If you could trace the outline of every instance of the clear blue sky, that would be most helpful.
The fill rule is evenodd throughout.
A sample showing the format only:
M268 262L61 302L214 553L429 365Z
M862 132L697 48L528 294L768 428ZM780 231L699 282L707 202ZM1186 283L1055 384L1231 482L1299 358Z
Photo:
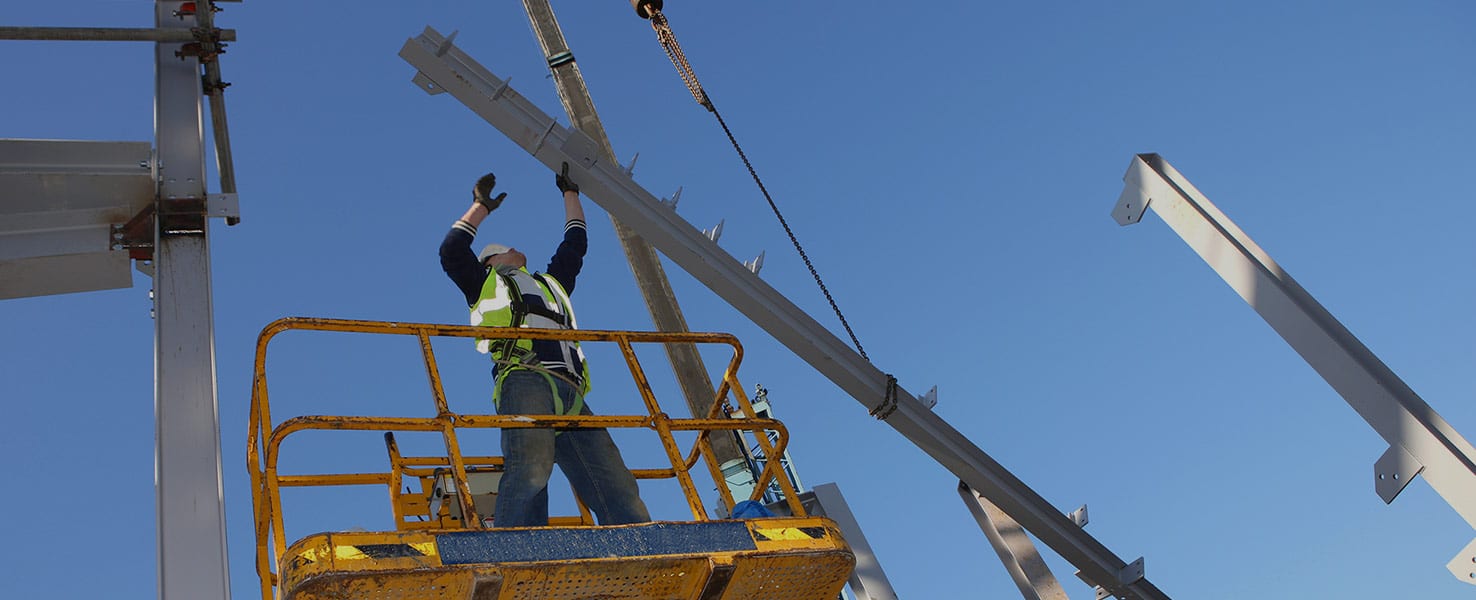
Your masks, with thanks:
M1148 578L1174 598L1468 598L1473 590L1450 577L1443 565L1476 534L1421 480L1388 507L1374 494L1370 467L1387 446L1294 352L1156 217L1123 229L1108 217L1133 153L1161 152L1457 428L1476 433L1476 320L1472 320L1476 157L1476 5L1458 0L1415 2L856 2L724 3L670 1L667 13L700 77L756 164L876 364L915 393L939 385L939 413L1063 511L1090 504L1092 534L1126 560L1145 555ZM288 315L463 323L466 310L437 265L435 249L481 172L495 170L509 199L481 236L525 248L534 262L551 252L562 219L551 174L453 99L419 92L397 49L425 26L462 31L457 43L552 115L562 113L524 14L513 2L227 3L218 21L240 35L223 59L244 222L212 227L216 351L233 594L257 595L244 446L254 338L267 322ZM130 289L0 303L0 408L10 485L0 502L9 522L0 561L7 597L155 597L152 326L145 276ZM768 386L806 484L839 483L903 598L1013 597L1017 593L956 494L956 479L674 265L667 266L692 330L734 331L748 343L743 381ZM700 228L727 219L722 245L741 260L768 251L762 277L839 334L839 326L712 118L691 100L649 30L622 0L555 4L621 160L640 151L637 180L660 195L685 186L680 213ZM0 42L6 86L0 97L0 137L151 140L152 49L142 44ZM423 372L407 344L302 335L284 338L273 366L276 411L427 415ZM592 246L575 298L584 327L648 329L651 325L604 213L589 200ZM5 2L1 25L151 26L150 2L87 0L69 3ZM290 533L388 523L381 490L299 497ZM460 343L440 347L454 405L473 412L489 405L483 365ZM384 467L375 439L334 447L326 436L288 447L306 465ZM594 407L609 414L635 407L615 360L596 354ZM684 508L668 486L645 490L658 518L680 519ZM1054 554L1051 565L1074 599L1091 596ZM630 441L631 463L655 465L647 437ZM655 353L649 364L663 390L674 387Z

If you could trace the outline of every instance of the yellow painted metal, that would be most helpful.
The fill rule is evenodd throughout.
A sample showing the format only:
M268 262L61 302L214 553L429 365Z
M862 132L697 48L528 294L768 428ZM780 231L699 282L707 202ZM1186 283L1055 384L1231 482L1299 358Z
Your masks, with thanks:
M720 467L712 457L710 435L732 431L753 436L768 457L783 453L789 434L778 420L757 418L736 376L743 347L728 334L520 329L289 317L269 324L257 339L248 436L248 460L256 522L257 566L264 598L389 598L450 597L500 598L601 597L600 585L623 585L621 597L650 585L653 594L633 597L695 598L715 569L727 574L763 569L811 568L815 575L843 569L838 580L827 576L809 582L828 590L832 580L843 583L854 559L829 520L806 518L792 483L772 460L756 482L755 499L775 481L788 496L793 517L752 530L758 551L750 554L563 561L556 564L453 567L440 565L431 550L412 557L375 557L343 549L378 539L396 539L395 544L424 544L403 537L483 527L475 509L470 472L502 469L501 457L462 457L457 430L499 428L641 428L656 431L671 466L631 469L638 479L677 478L696 522L709 519L690 471L702 460L714 482L722 482ZM430 337L546 339L617 343L640 392L646 415L592 416L461 414L450 412ZM277 334L290 330L323 331L413 336L419 344L429 378L436 417L297 416L275 423L271 416L265 369L267 347ZM385 437L391 469L381 473L281 474L278 467L283 441L291 435L310 430L437 432L445 442L446 457L402 457L390 434ZM281 509L281 487L386 485L398 533L338 533L309 537L288 548ZM672 418L662 410L633 351L635 343L722 344L734 352L716 389L712 412L699 418ZM465 521L453 517L444 502L433 516L426 493L444 476L450 476ZM581 502L578 515L551 517L551 525L593 528L593 518ZM685 455L673 436L675 431L696 431L698 436ZM738 418L721 418L718 413L731 393L738 406ZM574 596L547 595L570 581L583 581ZM420 481L421 494L401 492L407 479ZM834 598L830 595L784 595L788 598ZM717 485L728 505L734 500L723 485ZM737 580L721 598L751 597L731 595ZM765 431L777 433L772 444ZM757 583L757 593L770 588Z
M398 529L403 528L406 521L405 516L407 512L405 508L406 502L402 501L402 495L400 491L402 488L404 459L399 450L398 445L392 432L385 432L384 437L387 452L390 462L390 468L388 485L394 521ZM405 499L416 498L413 493Z
M766 432L754 430L755 438L764 452L764 456L772 459L765 461L765 467L749 499L758 501L771 481L777 481L793 515L804 515L804 510L799 501L798 494L788 476L782 471L781 462L772 458L782 456L787 444L787 432L781 425L772 429L778 433L778 443L771 443ZM756 413L741 386L734 385L732 391L739 403L743 415L750 419L756 419ZM730 382L725 379L722 385L727 386Z
M494 563L444 564L433 532L361 533L331 533L308 536L288 549L283 562L282 598L292 600L321 600L345 598L472 598L478 600L527 600L603 598L627 598L677 600L834 600L849 576L855 559L832 521L818 517L756 519L746 523L756 549L694 554L654 554L598 558ZM379 548L379 558L365 554Z
M688 556L622 560L567 561L548 564L533 564L499 569L502 579L496 595L488 597L498 600L544 600L555 598L698 598L710 573L709 562L705 557Z

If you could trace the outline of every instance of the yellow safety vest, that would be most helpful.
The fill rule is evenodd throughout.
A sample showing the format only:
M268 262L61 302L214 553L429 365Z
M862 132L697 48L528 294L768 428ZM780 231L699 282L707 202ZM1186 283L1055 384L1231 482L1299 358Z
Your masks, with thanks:
M540 274L530 274L524 267L507 274L491 272L484 283L478 302L470 307L470 323L475 326L563 329L577 329L577 323L569 296L557 279ZM576 359L579 366L577 382L581 395L588 393L590 385L587 363L578 342L557 341L560 358L548 366L535 355L533 341L526 339L511 340L478 338L475 345L479 353L492 354L495 361L507 368L499 369L499 381L508 372L521 368L548 373L560 366L574 374ZM543 306L529 308L523 300L525 289L536 289L543 302Z

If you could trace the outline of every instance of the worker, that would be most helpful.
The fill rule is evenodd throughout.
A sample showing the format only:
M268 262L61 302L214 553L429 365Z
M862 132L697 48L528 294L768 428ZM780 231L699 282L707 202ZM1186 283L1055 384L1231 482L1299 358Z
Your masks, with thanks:
M578 185L569 178L567 162L554 180L562 196L566 215L563 238L542 274L527 271L525 255L513 247L492 243L474 255L471 245L481 222L504 201L506 193L490 196L496 180L490 172L475 183L473 204L448 232L439 249L442 268L465 296L473 325L573 329L577 327L569 297L574 291L588 243ZM501 431L501 446L505 463L492 520L496 527L546 526L548 519L547 485L554 463L558 464L579 497L603 525L650 521L648 510L639 496L638 485L606 429L508 428ZM589 389L588 369L578 343L553 340L476 340L477 351L492 355L494 384L493 401L498 415L593 415L584 399Z

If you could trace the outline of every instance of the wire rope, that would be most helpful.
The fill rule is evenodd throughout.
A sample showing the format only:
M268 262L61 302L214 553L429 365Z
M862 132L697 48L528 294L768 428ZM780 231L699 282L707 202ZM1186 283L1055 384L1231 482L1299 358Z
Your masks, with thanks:
M696 101L713 114L759 189L857 350L861 357L869 362L869 357L795 234L775 202L749 159L729 127L698 80L675 37L664 14L659 9L647 5L652 25L656 32L658 40Z

